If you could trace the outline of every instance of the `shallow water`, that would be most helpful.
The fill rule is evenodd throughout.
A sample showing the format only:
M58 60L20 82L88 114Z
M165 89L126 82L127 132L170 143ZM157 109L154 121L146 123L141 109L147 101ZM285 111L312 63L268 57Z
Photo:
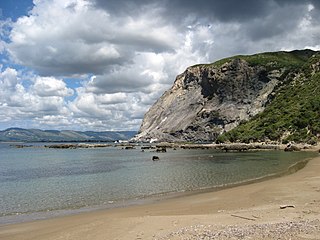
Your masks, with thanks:
M26 217L36 213L38 219L41 214L50 212L52 215L69 211L73 209L87 209L104 206L111 207L123 202L129 203L140 199L162 194L195 190L228 185L258 178L272 174L285 172L289 166L305 158L313 157L315 153L308 153L304 152L294 153L279 151L269 151L234 153L226 153L213 150L178 150L168 149L168 153L157 153L149 151L141 152L140 148L129 150L112 147L96 149L62 149L28 148L15 148L3 143L0 146L0 223L17 222ZM161 160L155 162L151 160L153 155L159 156Z

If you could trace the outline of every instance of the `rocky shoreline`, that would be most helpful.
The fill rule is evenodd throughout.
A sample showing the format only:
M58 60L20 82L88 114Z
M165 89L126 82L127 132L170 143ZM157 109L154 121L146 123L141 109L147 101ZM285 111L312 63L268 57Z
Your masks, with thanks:
M233 143L209 144L181 143L159 143L155 145L155 149L164 148L168 148L179 149L177 148L186 149L211 149L223 151L227 152L231 151L238 152L250 151L265 150L273 150L296 151L306 151L311 150L316 148L316 145L304 144L297 144L289 143L291 144L261 143Z
M316 145L302 144L279 144L271 143L273 144L265 143L228 143L212 144L190 143L178 143L160 142L162 143L151 144L129 143L114 144L106 143L95 143L91 144L85 143L70 143L54 144L39 146L28 144L11 144L12 147L21 148L36 147L40 147L52 149L67 149L90 148L96 148L115 147L125 149L125 150L140 149L143 151L148 150L154 150L157 152L166 152L166 148L175 150L178 149L211 149L228 152L243 152L247 151L268 150L300 151L308 150L312 150Z

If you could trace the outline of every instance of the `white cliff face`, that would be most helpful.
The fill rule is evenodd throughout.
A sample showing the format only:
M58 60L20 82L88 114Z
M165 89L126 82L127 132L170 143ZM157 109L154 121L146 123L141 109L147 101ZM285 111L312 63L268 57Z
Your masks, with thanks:
M283 72L281 69L268 72L264 67L258 66L250 66L245 60L237 59L233 59L221 66L209 65L201 65L190 67L183 73L178 75L171 89L165 92L161 98L153 105L145 115L139 133L135 138L135 140L147 141L151 139L158 139L158 141L214 141L218 135L235 127L242 121L247 120L258 113L264 110L265 105L278 82Z

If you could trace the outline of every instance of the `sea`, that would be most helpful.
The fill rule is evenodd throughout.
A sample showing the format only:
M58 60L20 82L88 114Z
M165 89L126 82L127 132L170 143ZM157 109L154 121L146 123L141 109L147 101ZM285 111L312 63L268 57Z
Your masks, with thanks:
M133 149L125 149L121 146L113 146L102 148L55 149L43 147L44 143L36 143L29 147L17 148L11 143L0 143L0 224L8 224L36 220L94 210L121 207L136 204L143 204L147 202L174 196L178 194L188 194L198 191L210 191L269 177L287 173L289 168L304 159L314 157L316 153L306 152L263 151L241 152L225 152L207 149L169 149L164 153L157 153L152 150L146 150L142 151L140 145ZM160 161L151 161L154 155L159 157Z

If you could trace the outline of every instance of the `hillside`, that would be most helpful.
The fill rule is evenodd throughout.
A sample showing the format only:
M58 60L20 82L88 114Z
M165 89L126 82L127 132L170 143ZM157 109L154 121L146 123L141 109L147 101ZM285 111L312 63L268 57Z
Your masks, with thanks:
M262 113L258 114L248 121L241 124L236 128L218 138L218 141L223 142L228 141L233 142L237 141L244 142L267 141L275 141L285 143L290 141L299 142L306 142L312 144L319 141L320 135L320 56L318 52L314 56L307 59L302 57L302 63L290 71L284 81L276 88L270 102Z
M166 92L146 113L138 135L134 140L147 141L154 139L161 141L194 141L204 142L213 141L224 142L229 141L234 142L239 141L243 142L258 141L281 141L285 142L292 141L315 142L319 137L320 130L319 125L319 115L320 97L319 84L320 52L308 50L297 50L290 52L278 52L264 53L247 56L236 56L220 60L211 64L201 64L189 67L184 73L178 75L171 89Z
M36 142L62 142L74 141L78 142L85 141L106 141L127 140L133 137L137 132L131 131L110 131L100 132L86 131L86 132L66 130L61 131L55 130L48 130L30 129L14 128L10 128L0 132L0 141L13 141Z

